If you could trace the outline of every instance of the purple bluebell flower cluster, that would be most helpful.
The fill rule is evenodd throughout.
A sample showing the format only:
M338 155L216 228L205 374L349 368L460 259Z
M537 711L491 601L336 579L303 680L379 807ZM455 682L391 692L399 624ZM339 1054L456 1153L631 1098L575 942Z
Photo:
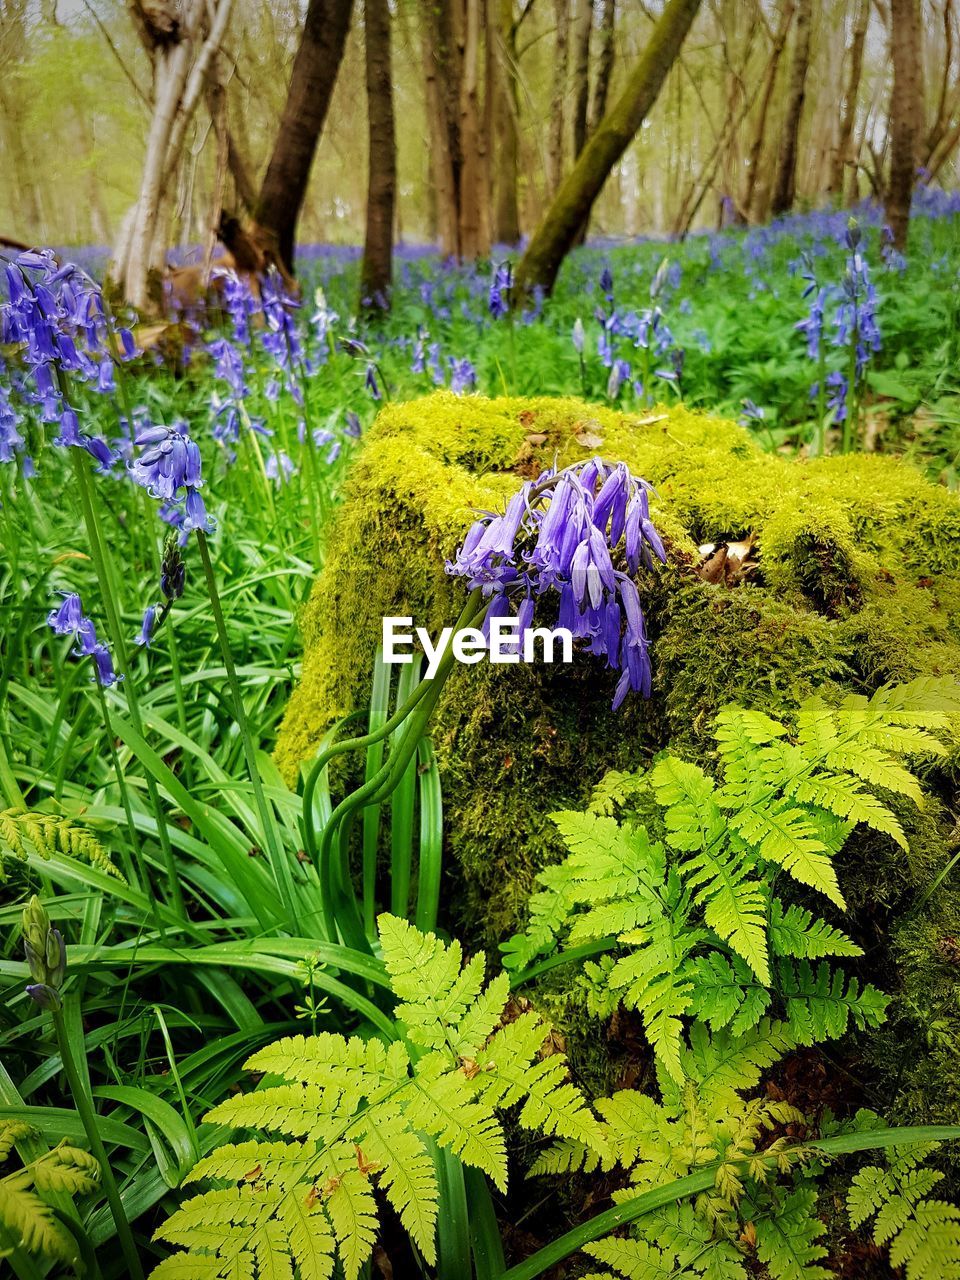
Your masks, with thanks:
M200 489L203 485L200 450L195 441L191 439L186 422L180 421L173 426L149 425L139 431L135 442L143 451L128 467L134 481L163 503L161 514L167 522L179 529L182 542L192 530L211 532L213 523L207 513Z
M102 687L110 687L123 678L115 672L111 655L106 645L98 640L94 622L83 614L80 596L75 593L60 593L64 596L60 606L50 611L47 618L47 624L57 636L73 636L75 643L73 654L79 657L88 656L94 661L94 677Z
M72 381L86 386L96 393L111 394L115 390L114 361L132 359L138 351L128 328L114 329L108 321L100 287L73 263L59 264L51 250L25 252L4 265L8 300L0 304L0 342L22 347L22 359L30 371L34 389L26 391L25 399L38 407L41 421L60 425L56 444L82 448L93 456L102 472L111 469L118 455L101 437L81 431L80 418L67 397L67 385ZM0 437L9 436L8 462L17 450L9 429L0 422Z
M494 320L500 319L510 312L513 284L512 266L508 261L500 264L495 268L490 286L488 304L490 314Z
M862 234L855 220L851 219L845 235L845 242L848 252L839 305L836 311L834 345L840 347L853 347L857 381L863 377L872 353L880 351L881 337L877 319L877 294L871 279L868 265L860 249Z
M635 577L642 565L651 568L655 560L664 562L667 554L649 515L649 483L632 475L624 463L610 464L596 457L526 482L509 502L503 515L485 515L474 523L446 572L466 579L470 588L480 587L490 602L486 618L517 615L522 633L532 622L536 603L548 595L557 598L556 625L566 628L594 655L606 657L608 667L621 672L613 700L615 710L632 689L649 697L651 686L649 643Z

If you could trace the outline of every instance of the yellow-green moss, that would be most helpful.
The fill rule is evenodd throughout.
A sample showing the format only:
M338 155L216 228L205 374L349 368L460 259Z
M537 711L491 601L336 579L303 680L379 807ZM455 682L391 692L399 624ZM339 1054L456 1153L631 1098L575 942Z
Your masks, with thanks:
M921 671L950 669L960 642L960 502L901 462L873 455L795 461L762 452L738 425L681 408L629 415L570 399L492 400L439 393L423 400L388 406L380 415L351 474L327 564L304 614L304 677L286 715L277 758L290 779L332 719L353 708L368 674L384 614L412 613L420 625L438 626L456 617L463 588L442 570L477 511L499 507L517 484L517 471L530 475L558 455L561 464L596 453L624 461L658 487L655 518L672 543L672 565L648 591L649 606L666 624L654 630L659 690L669 735L685 734L729 695L790 703L822 679L864 676L874 681ZM752 535L759 545L762 584L733 590L705 584L690 573L697 544ZM610 681L593 669L594 682L605 690Z
M569 399L494 400L441 394L383 409L351 473L324 569L303 615L304 671L283 726L277 758L291 782L331 721L365 702L383 615L404 614L433 629L454 621L464 599L464 586L442 570L478 511L501 508L522 475L596 454L624 462L658 487L653 517L669 543L669 565L640 582L653 643L654 697L609 713L615 675L585 655L568 667L474 667L459 669L449 681L432 726L444 787L448 922L474 941L493 943L515 926L537 869L561 853L548 814L558 807L582 804L607 768L640 766L668 743L692 757L710 756L709 722L718 707L733 699L783 715L812 690L866 689L921 673L960 672L960 500L896 459L858 455L802 462L766 453L736 424L677 407L632 416ZM900 1080L911 1116L960 1114L960 1093L942 1105L933 1096L947 1045L960 1030L960 966L953 940L960 931L960 897L947 882L921 920L900 915L949 860L948 823L933 812L911 816L911 857L881 838L856 836L841 868L860 939L887 965L905 1076ZM742 586L709 585L696 574L698 544L752 536L759 551L759 576ZM927 1016L950 1024L928 1048L921 1023Z

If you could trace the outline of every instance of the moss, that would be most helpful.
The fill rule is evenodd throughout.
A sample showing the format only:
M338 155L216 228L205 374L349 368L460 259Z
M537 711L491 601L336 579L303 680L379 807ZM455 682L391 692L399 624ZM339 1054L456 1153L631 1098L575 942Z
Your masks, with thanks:
M385 407L351 473L326 564L302 617L305 646L303 679L288 708L277 753L282 769L291 781L331 721L364 702L384 614L408 615L433 630L458 616L464 587L442 571L477 511L501 508L521 476L535 475L556 457L562 465L596 453L623 461L657 486L654 517L669 546L669 565L640 583L653 644L654 698L633 699L615 716L608 711L616 676L585 655L570 667L464 667L448 682L433 725L444 786L448 923L476 942L492 944L514 928L537 870L561 852L548 815L558 807L582 804L606 769L640 766L668 743L693 758L709 759L711 717L722 704L735 700L785 716L811 691L868 690L886 681L960 670L960 500L897 459L860 455L802 461L764 453L738 425L677 406L631 415L570 399L490 400L439 393L424 400ZM884 945L893 937L888 988L900 987L904 1011L939 965L940 935L930 923L906 933L900 917L917 881L949 860L942 823L914 823L920 865L907 861L890 841L858 841L848 864L850 898L865 914L858 927ZM709 584L697 574L699 544L753 538L760 564L751 580L735 586Z

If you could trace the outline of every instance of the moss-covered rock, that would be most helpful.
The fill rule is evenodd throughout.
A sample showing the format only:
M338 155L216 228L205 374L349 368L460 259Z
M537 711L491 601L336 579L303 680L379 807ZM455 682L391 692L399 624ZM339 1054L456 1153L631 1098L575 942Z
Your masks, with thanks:
M441 394L383 409L352 471L325 565L305 612L303 679L289 707L277 751L281 767L292 781L331 722L364 702L383 615L408 615L433 630L456 619L465 589L442 568L478 511L500 509L519 482L557 459L563 464L597 454L626 464L658 487L652 515L669 548L669 564L640 582L652 640L654 695L647 704L634 697L615 715L608 709L617 675L584 654L571 666L476 666L457 670L447 686L432 729L442 770L452 905L447 923L476 940L493 943L514 927L536 870L561 852L547 815L558 807L581 805L606 769L641 765L666 744L693 758L708 756L710 719L721 705L734 700L784 716L810 691L868 690L886 681L960 670L960 500L928 482L906 463L870 454L800 461L763 452L738 425L674 406L631 415L569 399L490 400ZM854 842L849 900L880 906L885 931L892 917L949 859L945 820L924 824L918 865L907 864L891 841ZM939 981L938 1008L952 999L956 1015L960 968L948 960L954 907L946 886L934 899L943 921L927 915L893 946L921 983ZM701 544L752 541L755 569L710 583L701 572Z

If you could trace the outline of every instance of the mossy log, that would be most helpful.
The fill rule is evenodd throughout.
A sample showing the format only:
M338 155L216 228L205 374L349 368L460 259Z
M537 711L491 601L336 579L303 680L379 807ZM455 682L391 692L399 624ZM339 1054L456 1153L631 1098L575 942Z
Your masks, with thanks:
M447 924L473 941L492 945L515 927L537 870L562 853L548 814L583 803L606 769L643 766L665 746L709 765L711 717L730 700L784 716L810 692L869 691L888 681L960 672L960 500L904 462L872 454L799 461L763 452L739 425L676 406L629 415L571 399L488 399L441 394L383 409L351 472L326 562L302 618L305 649L302 680L289 705L278 745L278 761L291 783L332 721L365 703L383 615L408 615L434 630L453 621L463 604L464 585L443 571L477 512L501 508L522 477L594 454L624 462L658 488L651 511L668 547L669 565L639 580L652 641L653 697L631 697L617 714L609 710L617 675L584 653L570 666L476 666L457 669L447 685L432 727L442 773L449 883ZM864 937L873 930L891 967L879 980L905 986L900 1008L913 1024L944 1021L960 1035L960 897L954 872L926 907L922 925L896 923L951 857L951 836L941 801L949 798L949 768L923 813L904 813L913 834L910 859L882 837L854 839L841 874L849 903L863 914ZM705 575L701 545L752 542L750 572ZM960 1115L959 1080L947 1110Z

